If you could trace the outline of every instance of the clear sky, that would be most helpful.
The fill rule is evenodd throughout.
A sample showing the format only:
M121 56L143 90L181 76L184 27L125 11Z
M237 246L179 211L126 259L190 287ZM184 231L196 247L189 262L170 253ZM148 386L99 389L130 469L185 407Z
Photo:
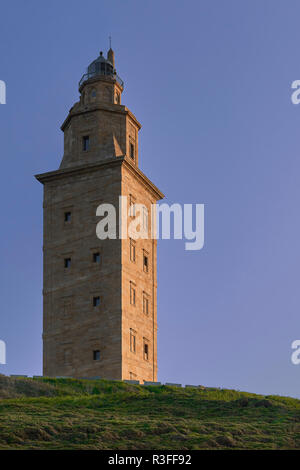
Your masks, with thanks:
M106 53L110 33L115 52L117 71L125 82L123 101L143 125L140 135L140 167L166 195L166 203L205 203L205 247L199 252L185 252L183 241L160 241L158 252L158 325L159 380L233 388L261 393L300 396L300 367L291 364L291 341L300 338L300 183L300 106L291 104L291 83L300 77L300 1L266 0L142 1L54 0L50 2L12 0L1 3L0 54L0 79L7 83L7 105L0 105L1 185L0 279L1 283L0 338L7 342L7 366L0 365L0 372L7 374L42 374L42 186L33 178L34 174L57 169L63 154L63 135L59 128L73 103L78 99L78 82L86 67L103 49Z

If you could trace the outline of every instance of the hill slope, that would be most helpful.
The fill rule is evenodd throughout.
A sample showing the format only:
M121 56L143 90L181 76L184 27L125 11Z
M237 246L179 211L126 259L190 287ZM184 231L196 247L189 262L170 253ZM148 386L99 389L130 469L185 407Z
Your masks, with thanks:
M300 448L300 400L275 396L266 397L242 392L209 388L197 389L178 388L165 386L143 386L131 385L121 382L98 380L52 379L48 378L34 379L10 378L0 375L0 449L155 449L183 450L200 449L291 449Z

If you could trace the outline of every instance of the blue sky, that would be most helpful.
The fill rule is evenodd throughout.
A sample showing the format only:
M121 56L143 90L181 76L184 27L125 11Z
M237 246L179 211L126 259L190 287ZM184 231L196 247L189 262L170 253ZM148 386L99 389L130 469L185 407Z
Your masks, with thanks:
M0 277L1 285L0 338L7 342L7 365L0 367L2 373L41 374L42 292L42 186L33 178L34 174L57 169L63 154L63 137L60 127L73 103L78 99L78 82L86 67L102 50L107 51L109 34L115 51L117 72L125 82L123 101L143 125L140 135L140 167L166 195L166 203L205 203L205 247L199 252L185 252L183 241L160 241L158 252L158 312L159 380L233 388L261 393L300 396L300 366L291 365L291 341L300 338L300 255L299 234L300 106L291 104L291 83L300 78L299 26L300 4L296 1L247 0L163 1L46 1L2 1L0 39L0 79L7 83L7 104L0 107L1 165L0 203L2 226L0 237Z

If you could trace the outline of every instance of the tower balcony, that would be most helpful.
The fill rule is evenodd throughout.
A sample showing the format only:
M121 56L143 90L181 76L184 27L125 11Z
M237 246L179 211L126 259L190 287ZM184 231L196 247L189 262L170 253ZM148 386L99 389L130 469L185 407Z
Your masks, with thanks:
M80 89L83 83L90 79L95 78L99 76L109 77L117 81L117 82L122 88L124 87L124 83L122 79L118 76L116 72L111 72L105 69L102 70L100 69L97 70L89 71L83 75L79 82L79 89Z

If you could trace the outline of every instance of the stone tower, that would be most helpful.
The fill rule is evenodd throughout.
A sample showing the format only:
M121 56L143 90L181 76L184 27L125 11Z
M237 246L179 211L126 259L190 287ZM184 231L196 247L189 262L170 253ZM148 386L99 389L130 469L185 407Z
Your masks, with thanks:
M106 59L102 53L90 64L79 83L80 100L72 107L61 128L64 133L64 153L59 170L36 175L37 180L44 185L44 242L43 246L44 264L43 299L43 374L47 376L97 377L116 379L157 380L157 304L156 300L157 280L157 253L156 240L150 237L151 229L150 207L164 196L139 168L138 135L141 125L127 107L120 103L124 84L115 72L114 53L110 48ZM119 226L117 221L117 239L99 239L96 235L96 227L100 219L95 213L100 204L108 203L114 205L119 221L119 196L126 196L131 209L127 223L135 216L134 204L143 204L147 209L142 219L149 234L149 239L120 238L118 234Z

